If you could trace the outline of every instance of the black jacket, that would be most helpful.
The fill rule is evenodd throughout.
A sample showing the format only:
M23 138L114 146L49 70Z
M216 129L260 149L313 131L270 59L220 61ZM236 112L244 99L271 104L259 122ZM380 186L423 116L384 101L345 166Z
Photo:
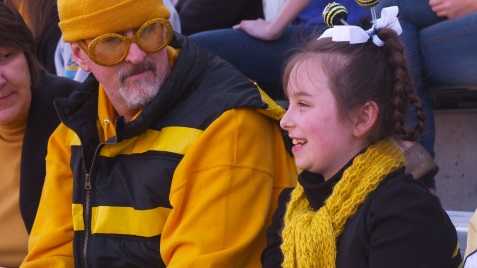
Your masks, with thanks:
M457 268L461 261L460 253L453 257L458 242L455 229L446 213L442 208L437 197L432 194L419 182L404 173L404 169L400 169L386 177L376 190L372 192L353 216L346 223L342 234L338 239L336 268L435 268ZM280 197L279 206L267 234L268 244L262 255L263 267L280 267L284 257L280 249L281 242L281 231L283 227L283 218L292 188L283 191ZM301 175L299 180L313 209L319 209L330 194L334 185L338 182L345 168L325 183L321 176L305 172Z
M66 97L79 84L71 80L56 77L45 72L42 72L36 86L32 87L32 99L22 150L21 170L20 181L20 209L27 231L30 232L37 210L42 188L45 175L45 162L46 150L49 136L60 123L53 106L53 99L59 97Z

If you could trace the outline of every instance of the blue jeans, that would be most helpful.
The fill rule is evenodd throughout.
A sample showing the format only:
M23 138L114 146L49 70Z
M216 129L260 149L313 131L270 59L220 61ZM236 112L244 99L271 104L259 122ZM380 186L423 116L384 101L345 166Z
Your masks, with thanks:
M423 135L420 141L427 150L433 154L434 150L435 129L431 98L428 89L434 86L465 87L471 85L477 85L477 34L477 13L451 20L446 20L437 16L430 7L427 0L382 0L378 8L395 5L399 6L399 16L403 31L401 37L405 47L405 53L409 71L418 95L421 99L426 117L426 123Z
M256 39L239 30L230 29L214 30L199 33L189 36L191 40L201 47L205 48L229 62L251 79L257 81L262 88L274 99L279 99L284 98L282 83L282 73L288 58L292 54L294 50L301 47L311 38L317 37L315 36L324 29L324 26L290 26L285 32L280 39L273 41L264 41Z

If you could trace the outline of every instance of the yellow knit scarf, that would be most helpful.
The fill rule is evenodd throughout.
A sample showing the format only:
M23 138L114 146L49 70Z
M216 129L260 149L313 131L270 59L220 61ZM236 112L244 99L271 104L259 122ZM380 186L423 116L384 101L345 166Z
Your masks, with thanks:
M355 157L351 166L345 170L341 179L334 187L332 193L326 200L323 206L317 211L312 210L301 185L297 185L291 195L284 218L284 228L282 232L283 243L281 247L284 257L282 267L287 268L295 267L300 268L336 268L336 257L337 253L336 242L343 230L345 223L357 210L367 197L369 193L376 189L379 184L386 176L404 165L404 156L391 139L386 139L373 144L363 153Z

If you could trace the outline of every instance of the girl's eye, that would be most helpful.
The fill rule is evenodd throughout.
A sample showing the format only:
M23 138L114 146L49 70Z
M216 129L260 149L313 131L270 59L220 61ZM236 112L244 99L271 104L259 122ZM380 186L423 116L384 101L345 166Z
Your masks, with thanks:
M302 107L309 107L308 103L301 101L300 101L296 103L299 105L297 106Z

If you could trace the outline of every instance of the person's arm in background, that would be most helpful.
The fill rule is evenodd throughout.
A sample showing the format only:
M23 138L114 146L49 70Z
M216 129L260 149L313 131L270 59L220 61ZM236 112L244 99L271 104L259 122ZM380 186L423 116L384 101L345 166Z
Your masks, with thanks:
M477 12L477 0L429 0L429 4L433 11L440 17L444 17L450 19L461 17L472 13Z
M239 29L245 32L251 36L259 39L269 41L278 39L291 22L297 17L299 13L307 7L311 0L287 0L276 18L271 21L266 21L262 19L252 20L245 20L241 21L239 25L234 26L235 29Z

